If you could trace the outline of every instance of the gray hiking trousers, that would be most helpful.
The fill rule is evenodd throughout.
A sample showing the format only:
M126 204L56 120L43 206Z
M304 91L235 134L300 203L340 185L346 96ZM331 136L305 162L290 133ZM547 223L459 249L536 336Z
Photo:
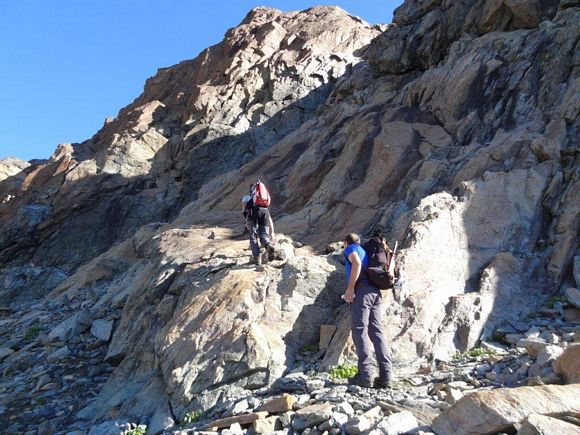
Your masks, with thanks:
M392 364L390 355L386 340L381 327L381 294L379 289L367 283L359 283L355 288L355 298L351 305L352 335L358 358L358 367L359 379L363 382L373 382L372 373L372 350L374 349L379 371L379 376L382 381L391 381Z
M268 208L255 207L253 213L253 217L251 221L252 226L250 230L250 245L253 257L258 257L260 254L260 248L258 241L266 248L273 246L269 238L268 224L270 216Z

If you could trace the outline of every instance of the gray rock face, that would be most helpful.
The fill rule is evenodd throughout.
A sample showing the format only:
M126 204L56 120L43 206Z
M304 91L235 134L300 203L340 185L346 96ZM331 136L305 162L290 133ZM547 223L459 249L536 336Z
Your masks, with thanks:
M70 349L66 346L63 347L58 349L52 353L47 357L47 361L50 362L55 362L66 358L70 356Z
M573 268L573 272L575 280L577 287L580 287L580 256L575 256L574 259Z
M147 434L155 435L160 433L174 426L175 422L168 404L166 404L158 408L153 415L147 427Z
M408 411L395 413L387 417L378 425L376 430L381 434L392 435L398 435L410 432L419 427L419 423L414 415Z
M111 337L114 322L109 320L99 319L93 321L91 328L91 334L97 338L103 341L108 341Z
M33 298L38 298L48 293L66 279L69 275L66 270L60 268L54 267L23 266L21 267L8 267L0 269L0 304L15 305L28 301Z
M580 382L580 344L572 344L558 356L557 360L553 363L554 372L562 376L565 382L570 383L576 383Z
M503 431L513 424L518 423L532 413L547 414L564 414L572 412L580 406L578 396L580 386L576 384L565 386L523 387L511 390L505 389L471 394L461 399L452 407L445 411L433 421L432 428L440 435L451 434L486 433Z
M466 37L474 37L494 31L504 32L537 27L542 21L553 19L558 9L558 0L544 2L532 1L510 1L500 2L491 0L480 2L473 0L460 4L450 1L439 2L433 1L422 2L416 1L407 1L395 11L393 21L395 25L382 34L380 40L371 47L377 57L373 60L382 72L399 73L417 69L423 70L433 67L446 57L448 47ZM447 24L444 29L436 24L443 19ZM378 49L387 48L382 52Z
M6 357L10 356L10 355L15 352L12 349L5 347L1 348L0 349L0 362L4 360Z
M52 339L93 370L87 383L100 386L88 403L90 389L63 385L59 394L84 391L83 402L69 418L100 423L113 414L166 424L168 416L180 420L191 410L216 410L230 396L263 389L292 369L300 349L318 344L321 324L337 325L326 353L313 355L313 367L335 365L352 357L348 307L339 300L345 286L341 254L317 255L317 248L336 245L349 231L368 233L377 222L386 225L390 241L400 241L397 263L402 277L395 291L384 295L385 326L398 370L409 369L422 358L451 362L454 354L486 343L492 334L502 330L507 343L527 342L530 355L518 355L500 365L480 364L477 383L516 384L534 375L542 382L553 375L549 364L574 337L578 310L561 300L542 311L568 329L553 335L542 318L533 332L518 325L570 279L571 265L577 253L580 205L580 180L577 168L577 140L580 86L577 55L580 9L574 2L500 1L407 1L398 9L392 27L372 27L338 9L324 7L289 14L258 7L220 43L194 59L160 71L146 83L144 93L86 143L60 145L48 161L35 162L0 182L0 296L3 338L14 327L14 353L1 362L17 387L19 372L32 376ZM259 268L247 265L248 251L239 211L239 200L257 176L266 181L274 199L272 211L280 239L275 262ZM280 387L306 395L295 406L304 408L326 381L288 376ZM441 408L461 409L472 397L456 386L434 391ZM93 319L115 319L116 328L108 344L108 325L97 341L88 331ZM328 432L339 430L345 411L325 420ZM64 425L64 416L31 415L27 417ZM433 408L413 403L426 420L433 420ZM364 413L375 405L354 401L354 409ZM33 310L26 298L47 297ZM28 395L42 374L25 382ZM413 376L410 381L420 387L427 380ZM11 406L23 397L4 397ZM14 422L13 432L29 430ZM116 367L112 376L101 365Z
M325 404L317 404L308 406L301 409L295 414L292 427L298 431L302 431L307 428L323 423L332 417L332 406L327 403Z
M0 181L2 181L21 173L25 169L31 165L28 162L14 157L9 157L7 158L0 159Z
M569 288L565 290L565 294L568 301L575 307L580 309L580 291L577 289L573 288Z
M90 312L84 308L83 310L66 319L55 327L48 335L50 340L55 341L66 341L84 331L90 327L92 322L92 318Z
M537 414L531 414L522 422L518 430L517 435L540 435L550 433L558 433L574 435L575 434L580 434L580 428L574 425L555 418Z

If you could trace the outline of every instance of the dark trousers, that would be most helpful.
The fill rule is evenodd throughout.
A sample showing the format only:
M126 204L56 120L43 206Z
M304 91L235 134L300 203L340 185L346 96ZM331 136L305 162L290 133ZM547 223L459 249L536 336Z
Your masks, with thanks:
M379 370L379 376L381 380L390 381L392 369L392 364L390 355L385 336L382 330L381 323L382 314L380 306L381 302L381 294L379 289L368 284L361 283L356 285L355 292L355 297L351 307L352 329L352 335L358 358L358 365L359 379L363 382L372 382L372 350L374 350Z
M267 247L271 245L268 232L268 221L266 212L262 211L262 209L258 208L255 213L255 215L251 221L250 236L250 245L253 257L258 257L260 254L260 247L257 240L260 240L263 246Z

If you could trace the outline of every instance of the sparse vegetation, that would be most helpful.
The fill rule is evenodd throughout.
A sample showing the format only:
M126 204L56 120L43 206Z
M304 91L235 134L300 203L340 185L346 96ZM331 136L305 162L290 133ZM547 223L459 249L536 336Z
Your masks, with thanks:
M33 399L33 404L36 406L41 406L45 404L46 402L46 398L42 397L35 397L37 398Z
M464 358L472 358L485 355L491 356L496 354L496 351L493 349L476 348L472 349L462 353L458 352L454 355L453 359L456 360Z
M300 348L299 353L300 355L304 355L308 353L313 353L317 351L318 351L318 345L314 344L308 344L310 345L305 345Z
M35 340L40 334L41 330L40 328L36 326L31 326L33 327L28 328L24 336L24 340L28 342L31 341Z
M139 426L135 428L125 432L125 435L145 435L146 431L142 426Z
M186 413L183 419L182 424L187 424L194 423L200 420L202 413L201 411L191 411L187 413Z
M549 308L554 308L555 305L559 302L566 302L567 300L565 296L553 296L547 301L546 306Z
M346 379L355 376L358 372L357 366L348 364L341 364L330 369L329 372L331 379Z

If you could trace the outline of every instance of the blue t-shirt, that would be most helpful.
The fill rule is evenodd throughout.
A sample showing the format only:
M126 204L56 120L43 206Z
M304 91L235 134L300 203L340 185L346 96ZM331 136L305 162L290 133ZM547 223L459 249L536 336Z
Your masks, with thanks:
M368 257L365 250L359 245L354 243L346 247L344 251L345 256L347 261L345 263L347 279L347 286L350 280L351 267L352 266L348 257L352 252L356 252L361 260L362 265L361 270L361 274L368 266Z

